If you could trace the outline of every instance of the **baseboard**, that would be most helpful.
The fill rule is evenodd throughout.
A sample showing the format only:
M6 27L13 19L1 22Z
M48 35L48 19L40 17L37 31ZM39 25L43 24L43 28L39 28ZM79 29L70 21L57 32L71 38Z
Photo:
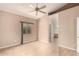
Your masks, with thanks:
M0 49L4 49L7 48L18 45L21 44L19 42L15 42L11 44L6 44L5 46L1 46Z
M76 51L76 49L72 48L62 45L58 46L64 48L66 48L67 49Z

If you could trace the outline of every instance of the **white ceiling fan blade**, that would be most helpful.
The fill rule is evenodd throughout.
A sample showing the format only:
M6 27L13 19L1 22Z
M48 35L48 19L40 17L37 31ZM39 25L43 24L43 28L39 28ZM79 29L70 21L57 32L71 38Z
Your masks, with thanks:
M40 9L46 8L46 5L43 6L38 9Z
M47 14L47 12L42 11L38 11L45 14Z
M34 8L34 6L33 5L29 5L30 8Z
M34 7L35 8L33 5L29 5L30 9L31 9L30 12L34 12L35 11Z

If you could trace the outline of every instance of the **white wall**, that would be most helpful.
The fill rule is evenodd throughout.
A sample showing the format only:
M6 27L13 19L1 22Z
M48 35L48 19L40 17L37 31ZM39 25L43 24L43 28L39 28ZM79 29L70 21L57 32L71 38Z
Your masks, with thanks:
M45 43L49 42L49 26L48 28L49 23L49 19L48 15L46 15L42 17L39 19L39 40L41 43Z
M21 26L20 21L24 21L33 22L33 20L29 18L21 16L20 16L10 13L2 11L0 11L0 49L3 48L10 46L12 46L20 44L21 40L21 28L20 24Z
M6 46L19 44L20 38L20 29L19 31L20 26L18 25L20 25L19 20L20 22L19 17L20 16L18 16L4 12L0 11L0 47L5 47Z
M9 47L9 46L14 46L14 45L17 45L20 44L21 41L21 26L20 25L22 25L20 24L20 21L26 21L26 22L36 22L34 20L30 19L31 18L23 17L23 16L19 16L14 14L16 14L8 13L8 12L0 11L0 50L1 48ZM48 15L46 15L42 17L39 19L39 28L38 29L39 29L38 35L40 36L38 38L39 39L40 45L41 43L48 43L49 42L49 27L48 27L49 26L49 16ZM37 31L34 32L35 35L35 32L37 33ZM34 27L35 28L35 27ZM36 35L37 35L37 34ZM35 39L36 40L36 39ZM45 45L45 44L44 45Z
M59 12L59 18L58 16L59 20L59 46L67 48L74 50L78 47L76 47L77 42L76 39L77 41L76 36L76 19L78 15L79 17L79 6L65 10L61 12Z

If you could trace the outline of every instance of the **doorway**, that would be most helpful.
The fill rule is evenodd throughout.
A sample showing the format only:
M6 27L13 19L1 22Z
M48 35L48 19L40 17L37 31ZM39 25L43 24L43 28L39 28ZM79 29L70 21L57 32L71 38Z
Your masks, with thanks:
M21 24L21 44L33 42L38 40L38 22L37 21L31 22L26 22L22 21L20 22Z

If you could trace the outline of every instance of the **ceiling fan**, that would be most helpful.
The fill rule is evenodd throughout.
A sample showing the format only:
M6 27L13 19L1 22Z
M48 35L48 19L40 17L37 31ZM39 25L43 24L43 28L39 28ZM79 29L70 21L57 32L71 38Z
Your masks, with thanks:
M46 14L48 14L46 12L42 11L41 10L47 7L46 6L46 5L41 6L43 7L38 7L38 3L36 3L36 6L32 12L36 11L36 16L37 16L39 12Z

